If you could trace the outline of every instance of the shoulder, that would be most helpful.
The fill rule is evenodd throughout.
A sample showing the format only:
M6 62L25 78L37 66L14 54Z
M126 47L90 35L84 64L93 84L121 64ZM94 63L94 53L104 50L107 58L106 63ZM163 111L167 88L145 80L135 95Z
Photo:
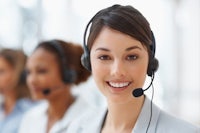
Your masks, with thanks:
M49 104L45 101L41 101L36 104L38 105L36 105L27 111L24 115L20 124L19 131L17 132L22 133L28 133L26 132L32 133L34 128L34 132L37 131L41 132L44 129L40 128L43 126L46 119L46 112L48 105Z
M38 125L38 122L40 122L40 120L44 118L47 115L45 115L47 107L48 107L48 104L46 102L42 101L40 102L38 102L37 105L36 105L27 111L23 116L20 126L20 131L23 130L31 128L34 124L35 126L37 122Z
M23 99L18 100L16 104L16 107L17 109L22 111L23 112L24 112L30 109L35 105L37 105L35 104L37 103L32 100L28 98L21 98Z
M29 120L30 116L32 118L40 117L39 116L44 114L48 106L48 103L45 101L41 101L36 104L38 105L36 105L27 111L24 115L23 119L28 118Z
M176 117L163 111L161 111L160 114L157 124L157 131L162 132L167 131L171 133L171 132L173 133L177 132L186 133L200 133L200 128L186 121Z
M200 128L186 121L176 117L171 114L168 113L160 109L157 105L153 104L152 113L152 117L150 125L150 130L157 133L166 133L164 132L171 133L200 133ZM151 102L147 97L146 99L143 106L140 116L137 122L138 125L148 125L149 123L144 122L142 118L148 118L149 116L147 111L148 109L149 111L151 103L150 105L150 101ZM137 131L141 130L141 126L137 126L140 128L136 128Z

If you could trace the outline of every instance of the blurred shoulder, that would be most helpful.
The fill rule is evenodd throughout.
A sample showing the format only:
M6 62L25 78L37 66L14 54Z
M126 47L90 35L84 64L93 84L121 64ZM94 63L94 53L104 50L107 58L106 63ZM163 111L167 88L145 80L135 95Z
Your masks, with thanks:
M16 108L22 112L26 112L27 111L36 105L37 105L37 102L36 102L29 98L21 98L23 99L19 99L16 104Z
M35 105L27 111L24 115L24 117L38 117L39 114L44 114L44 113L46 110L48 106L48 103L45 101L40 101L36 103L35 104Z

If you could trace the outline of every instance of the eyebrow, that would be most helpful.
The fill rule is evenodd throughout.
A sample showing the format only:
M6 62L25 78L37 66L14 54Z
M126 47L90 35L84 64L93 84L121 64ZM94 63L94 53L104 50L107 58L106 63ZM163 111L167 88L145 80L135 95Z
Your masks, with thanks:
M133 49L137 49L142 50L140 47L136 46L132 46L130 47L125 49L125 51L129 51ZM104 48L99 47L101 48L98 48L94 51L102 50L103 51L107 51L107 52L111 50Z
M111 51L109 49L103 48L99 47L101 48L97 48L95 51L101 50L104 51Z
M128 48L127 47L126 51L129 51L133 49L137 49L142 50L140 47L136 46L133 46Z

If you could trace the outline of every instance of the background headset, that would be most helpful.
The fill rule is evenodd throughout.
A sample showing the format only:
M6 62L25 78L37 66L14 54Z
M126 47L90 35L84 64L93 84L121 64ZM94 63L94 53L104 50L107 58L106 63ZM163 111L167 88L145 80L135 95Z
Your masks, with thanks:
M61 60L61 69L62 79L64 82L65 83L74 83L76 79L76 75L77 77L75 70L69 68L66 61L67 61L67 58L66 57L63 49L59 42L60 41L55 40L51 40L49 44L56 50Z
M20 85L21 83L24 84L26 83L26 79L27 75L26 70L22 70L21 74L20 72L19 81Z
M149 61L148 65L147 74L148 76L152 77L156 70L157 70L158 66L158 61L155 57L156 46L155 39L153 32L151 30L152 42L149 46L150 48L150 52L151 52L149 56ZM84 31L83 44L84 52L82 56L81 57L81 62L84 67L89 71L91 71L90 53L90 52L87 46L86 41L86 37L88 29L90 24L92 24L92 22L95 17L99 12L97 14L93 16L91 20L90 20L86 26L85 33Z

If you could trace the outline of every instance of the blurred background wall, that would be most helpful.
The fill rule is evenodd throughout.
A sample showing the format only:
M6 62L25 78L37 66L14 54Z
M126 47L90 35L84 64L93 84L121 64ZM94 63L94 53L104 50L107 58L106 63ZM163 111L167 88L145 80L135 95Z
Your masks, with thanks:
M156 38L157 47L156 52L156 56L160 62L160 66L155 78L154 87L155 88L154 101L157 104L163 109L179 117L195 124L200 125L200 0L116 0L103 0L99 1L89 0L22 0L0 0L0 49L5 47L10 48L23 49L26 54L29 56L37 44L38 41L57 38L82 44L84 28L91 17L100 9L111 5L117 3L125 5L129 4L140 10L149 21ZM81 86L80 92L88 98L95 100L95 95L99 95L95 85L91 78L87 83ZM151 95L151 90L149 90L146 95ZM100 100L98 104L104 104Z

